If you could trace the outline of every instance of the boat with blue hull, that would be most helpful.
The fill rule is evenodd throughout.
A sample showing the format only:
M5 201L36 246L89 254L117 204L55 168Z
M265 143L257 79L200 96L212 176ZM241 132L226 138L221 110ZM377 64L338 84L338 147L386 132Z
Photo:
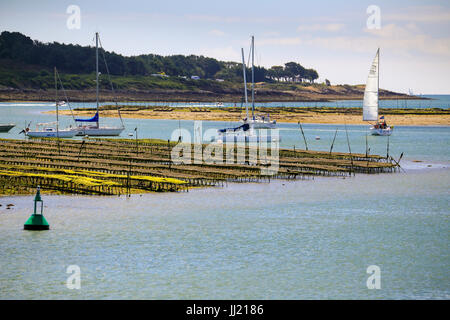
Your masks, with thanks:
M122 126L116 127L100 126L99 117L99 70L98 59L99 35L100 34L96 33L96 114L92 118L84 119L75 119L75 122L80 123L77 127L77 136L119 136L125 128L122 121ZM120 112L118 111L121 120ZM107 65L106 68L108 70Z

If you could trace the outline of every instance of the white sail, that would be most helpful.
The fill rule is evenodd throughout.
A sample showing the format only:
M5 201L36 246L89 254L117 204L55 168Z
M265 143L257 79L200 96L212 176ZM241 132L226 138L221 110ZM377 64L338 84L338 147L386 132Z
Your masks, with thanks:
M363 109L363 121L378 121L378 103L379 81L379 49L378 49L369 72L364 94Z

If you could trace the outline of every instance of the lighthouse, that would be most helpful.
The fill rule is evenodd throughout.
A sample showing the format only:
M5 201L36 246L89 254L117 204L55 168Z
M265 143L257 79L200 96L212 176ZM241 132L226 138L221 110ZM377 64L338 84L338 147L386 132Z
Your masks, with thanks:
M25 223L24 226L24 230L49 230L49 225L47 221L43 215L43 202L41 198L40 192L40 188L38 185L36 195L34 201L34 212L30 217ZM40 204L40 212L38 212L38 207Z

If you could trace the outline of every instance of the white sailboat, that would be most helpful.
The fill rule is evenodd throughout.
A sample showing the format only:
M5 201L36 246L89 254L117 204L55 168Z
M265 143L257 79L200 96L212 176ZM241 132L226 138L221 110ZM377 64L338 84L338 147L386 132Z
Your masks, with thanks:
M77 132L75 128L59 129L59 106L65 105L65 102L61 103L58 99L57 71L55 66L54 70L55 76L55 93L56 121L48 123L38 123L36 126L36 130L32 131L28 128L24 129L23 131L28 137L37 138L71 138L75 136Z
M256 135L251 125L245 121L249 117L248 110L248 97L247 92L246 71L246 67L243 48L241 48L243 69L244 89L246 116L244 120L244 124L234 128L227 128L218 130L217 142L221 143L230 142L247 142L256 139Z
M71 138L75 136L77 132L74 128L70 129L59 129L58 127L57 122L51 122L47 123L38 123L36 126L36 130L32 131L27 128L25 130L25 134L30 137L35 138Z
M276 128L276 120L270 120L270 115L264 116L266 115L255 115L254 94L254 37L253 35L251 39L252 63L252 115L249 120L248 108L246 104L246 117L243 122L248 124L254 129L272 129ZM246 78L245 74L246 72L245 67L245 63L243 54L243 50L242 48L243 68L244 75L245 93L246 103L247 103L247 95Z
M379 117L378 111L379 107L379 49L378 49L370 69L366 85L364 94L363 107L363 121L376 121L376 123L371 126L370 130L372 135L386 136L391 135L393 130L393 126L387 125L384 116Z
M278 134L272 137L271 132L264 131L264 135L261 131L258 136L258 129L274 129L276 126L276 121L270 121L270 117L258 116L254 116L254 75L253 68L254 70L253 58L252 61L252 117L250 120L249 118L247 89L246 72L246 67L243 48L241 48L243 69L245 105L246 113L246 117L243 121L243 124L237 127L221 129L217 131L217 136L212 138L212 141L215 141L219 143L225 143L230 142L235 143L244 142L244 143L265 141L270 142L281 141L281 140ZM252 52L254 43L253 36L252 37Z
M86 119L75 119L76 122L80 122L81 124L77 126L77 136L119 136L125 128L123 125L120 127L116 127L100 126L99 119L99 78L98 55L98 48L99 36L96 32L96 114L92 118ZM82 124L87 122L88 124ZM96 123L92 125L91 123Z

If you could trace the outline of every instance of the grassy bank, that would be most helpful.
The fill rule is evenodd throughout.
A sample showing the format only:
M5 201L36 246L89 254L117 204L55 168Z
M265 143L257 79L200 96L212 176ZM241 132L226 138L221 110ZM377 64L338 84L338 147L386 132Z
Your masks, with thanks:
M116 96L112 94L110 83L106 75L101 75L99 84L102 101L150 101L235 102L239 103L243 96L244 87L242 81L218 81L211 79L192 80L192 79L174 76L166 77L161 76L141 75L111 76L111 80L116 91ZM0 101L53 101L55 96L53 70L33 65L27 65L11 60L0 59ZM277 82L269 81L256 83L256 100L261 102L274 101L327 101L339 99L362 99L365 85L329 85L305 82L301 83ZM66 91L70 101L82 101L91 102L96 100L95 87L95 73L83 74L70 74L61 72L60 76L62 84ZM380 90L380 99L416 99L419 98L386 90Z

